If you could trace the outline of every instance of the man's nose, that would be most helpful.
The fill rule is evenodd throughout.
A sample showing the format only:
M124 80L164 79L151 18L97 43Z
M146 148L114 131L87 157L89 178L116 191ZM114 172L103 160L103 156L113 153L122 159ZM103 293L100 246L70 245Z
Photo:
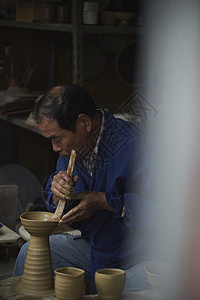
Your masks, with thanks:
M58 152L62 150L60 146L58 146L52 142L52 147L54 152Z

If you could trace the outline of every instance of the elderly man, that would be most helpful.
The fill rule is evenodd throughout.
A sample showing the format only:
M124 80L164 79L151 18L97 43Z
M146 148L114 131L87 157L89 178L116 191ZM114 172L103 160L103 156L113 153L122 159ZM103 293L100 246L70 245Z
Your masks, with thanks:
M66 86L57 86L46 92L35 105L33 115L43 136L51 141L53 150L59 153L56 171L49 179L46 186L47 196L46 205L49 211L54 212L60 198L65 199L71 197L70 203L71 207L67 205L62 217L62 221L72 228L80 230L81 235L77 236L58 234L50 236L50 244L53 269L65 266L72 266L81 268L86 271L87 278L91 280L95 290L94 275L96 270L100 268L121 268L126 270L126 282L125 291L131 291L149 288L144 270L144 266L148 259L148 239L144 229L146 225L142 215L150 208L148 197L149 185L149 177L148 166L140 135L133 124L116 118L104 110L97 107L88 93L81 87L71 84ZM18 256L13 276L22 275L28 243L22 247ZM76 151L77 156L74 168L73 176L69 176L66 171L68 166L69 158L72 148ZM74 193L70 191L74 186Z

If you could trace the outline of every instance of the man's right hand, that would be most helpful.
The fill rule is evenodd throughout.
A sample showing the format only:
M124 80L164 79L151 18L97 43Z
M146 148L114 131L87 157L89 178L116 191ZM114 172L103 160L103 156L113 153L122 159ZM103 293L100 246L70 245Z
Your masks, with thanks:
M51 186L51 190L53 193L53 199L55 204L57 205L60 198L61 199L65 199L63 200L70 199L70 194L72 194L73 190L73 188L78 179L78 176L74 176L73 178L68 175L66 171L61 171L53 177L53 180Z

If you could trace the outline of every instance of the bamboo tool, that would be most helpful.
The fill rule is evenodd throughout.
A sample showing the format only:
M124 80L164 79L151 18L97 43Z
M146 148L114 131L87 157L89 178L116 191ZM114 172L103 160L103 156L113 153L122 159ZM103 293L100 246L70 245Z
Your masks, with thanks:
M61 217L66 203L66 199L59 199L59 200L56 210L50 219L53 220L57 220L59 221ZM72 149L69 162L68 166L67 171L66 171L69 176L72 177L74 168L75 161L76 157L76 153L74 149L73 151Z

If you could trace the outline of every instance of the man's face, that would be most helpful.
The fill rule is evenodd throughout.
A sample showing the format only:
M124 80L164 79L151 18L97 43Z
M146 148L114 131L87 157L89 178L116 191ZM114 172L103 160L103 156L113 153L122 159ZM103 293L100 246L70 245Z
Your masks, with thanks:
M60 128L60 127L56 121L52 119L47 119L45 118L38 126L43 136L51 141L52 145L54 151L59 153L59 155L69 157L72 149L74 149L76 152L78 156L82 156L84 154L81 153L87 143L88 137L89 137L89 133L86 127L82 121L81 120L77 120L76 125L76 132L74 133L68 130Z

